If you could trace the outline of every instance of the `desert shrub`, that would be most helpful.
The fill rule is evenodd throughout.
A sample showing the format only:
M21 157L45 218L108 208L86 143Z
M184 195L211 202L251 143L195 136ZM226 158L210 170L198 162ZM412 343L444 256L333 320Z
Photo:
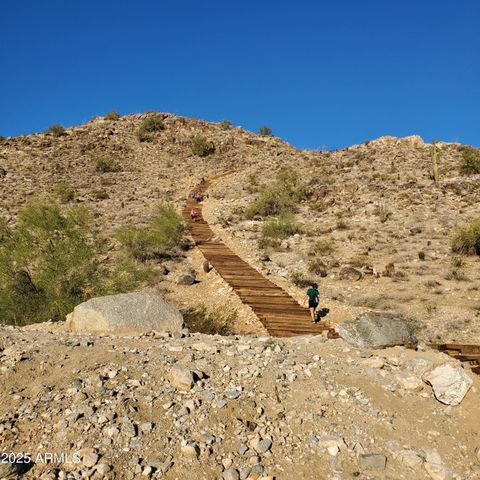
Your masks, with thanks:
M148 132L141 129L138 129L136 133L137 138L139 141L140 142L149 142L153 141L154 137L151 133Z
M480 255L480 219L476 219L468 224L456 227L453 231L451 237L451 248L453 252L463 254L473 254Z
M214 153L215 152L215 148L214 144L202 135L197 135L192 138L191 143L191 150L193 154L202 157L204 157Z
M53 190L55 195L61 203L67 203L73 201L75 197L75 191L71 185L66 182L60 182L53 186Z
M374 215L378 216L381 223L385 223L391 216L392 214L387 208L384 204L380 204L376 206L374 211Z
M93 193L94 198L98 200L105 200L110 198L109 195L106 190L102 189L97 189L99 190L95 190Z
M108 250L108 243L98 239L91 228L90 217L87 210L83 207L75 206L63 212L56 203L46 200L37 200L20 210L15 228L8 226L5 221L0 220L0 321L9 324L20 325L49 320L61 320L78 304L95 295L118 292L120 288L134 288L146 276L146 271L131 267L120 272L113 272L98 259Z
M258 240L257 242L260 249L262 249L266 250L271 249L276 250L280 248L281 242L279 239L263 236L261 236Z
M237 318L237 312L228 310L222 307L209 311L203 304L195 308L189 308L183 312L182 311L186 327L192 332L196 332L213 335L232 335L234 332L234 325Z
M119 172L121 169L119 164L115 162L112 158L100 156L93 158L93 162L95 167L96 172L101 173L115 172Z
M328 207L324 200L323 199L319 199L317 200L311 201L309 204L310 208L316 212L322 213L322 212L326 211Z
M120 119L120 115L118 111L114 110L112 110L112 111L106 114L104 118L107 120L116 121Z
M48 134L57 137L63 136L65 133L65 129L62 125L56 124L51 126L46 130L47 135Z
M346 230L349 228L349 224L344 219L340 218L337 220L336 227L339 230Z
M316 258L312 258L308 263L308 271L313 274L323 277L327 276L327 267L325 263L320 259Z
M233 125L231 121L227 120L225 120L220 123L220 127L224 130L228 130L232 128Z
M312 285L313 281L309 278L305 277L304 275L299 272L295 271L291 271L289 274L289 278L291 282L295 285L300 288L306 288Z
M165 128L162 117L159 115L155 115L145 119L142 123L140 127L140 129L146 132L152 133L160 131L164 129Z
M179 245L183 235L185 226L181 215L177 213L173 205L166 203L160 203L155 208L147 228L135 226L125 226L118 229L115 236L129 254L135 259L142 261L159 256L165 255Z
M461 150L462 156L460 161L459 168L460 173L465 175L480 174L480 150L470 146L464 146Z
M330 238L321 239L316 242L309 250L309 255L316 256L326 256L333 253L335 251L335 247L334 240Z
M278 239L286 238L297 233L301 233L303 229L301 224L297 222L293 214L289 213L283 213L280 217L267 221L263 226L262 233L263 237Z
M271 136L272 134L272 129L267 126L263 126L259 128L258 134L261 136Z
M462 268L465 264L465 260L462 255L453 255L451 259L451 264L452 268Z
M368 255L364 254L360 254L352 258L348 261L348 264L354 267L360 268L370 264L371 262L370 258Z
M141 142L149 142L153 141L155 133L160 131L165 128L162 117L158 114L154 114L153 116L146 118L138 129L136 133L137 139Z
M278 173L275 181L264 188L258 198L246 208L245 213L246 218L252 218L258 215L263 217L270 216L276 216L283 213L295 211L297 204L306 199L310 193L308 187L303 181L298 173L288 168L283 168Z

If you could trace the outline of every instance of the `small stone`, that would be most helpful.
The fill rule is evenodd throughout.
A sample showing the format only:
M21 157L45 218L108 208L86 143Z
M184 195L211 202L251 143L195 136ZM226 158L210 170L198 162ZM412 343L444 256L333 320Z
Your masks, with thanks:
M232 468L229 468L223 472L223 479L226 480L239 480L239 474L237 470Z
M182 453L187 456L192 457L198 457L200 453L200 450L197 444L191 443L184 445L181 448Z
M132 438L136 437L137 434L135 425L132 423L128 417L124 417L122 422L121 431L125 436Z
M152 474L153 470L151 466L148 466L144 468L142 472L142 476L150 476Z
M140 431L143 433L148 433L152 431L153 427L152 423L148 422L145 422L139 426Z
M338 446L330 446L332 447L328 447L327 450L330 455L335 456L339 453L340 450L339 450Z
M177 388L179 390L185 391L189 391L193 387L194 383L193 371L185 368L175 367L170 371L169 380L173 387Z
M271 439L267 438L259 439L261 438L257 437L252 440L251 445L254 450L258 453L261 454L266 452L271 448L272 444L272 443Z
M323 449L327 449L327 450L332 447L336 447L339 449L341 449L345 447L345 443L343 439L343 438L335 436L328 435L324 435L317 438L318 443L317 443L319 448Z
M86 448L77 452L79 457L81 460L83 465L89 468L90 468L96 465L98 461L99 457L95 450L91 448Z
M249 467L244 467L240 469L239 474L240 480L244 480L248 478L251 472L251 468Z
M101 463L96 466L96 470L99 474L103 475L109 472L111 469L110 465L109 465L105 463Z
M406 450L401 452L399 456L401 463L409 468L416 470L422 466L423 462L422 458L412 450Z
M385 470L386 466L387 459L385 455L379 454L359 454L359 464L361 469L368 470Z
M230 399L236 399L240 397L241 393L240 391L227 391L229 392L225 392L225 396Z

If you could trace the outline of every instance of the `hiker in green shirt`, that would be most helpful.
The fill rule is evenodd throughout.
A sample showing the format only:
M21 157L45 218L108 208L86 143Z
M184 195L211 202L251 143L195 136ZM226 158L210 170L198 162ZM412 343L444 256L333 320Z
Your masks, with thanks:
M319 295L318 286L316 283L312 283L311 287L307 291L308 303L308 307L310 311L311 317L313 323L316 323L315 315L315 311L319 304Z

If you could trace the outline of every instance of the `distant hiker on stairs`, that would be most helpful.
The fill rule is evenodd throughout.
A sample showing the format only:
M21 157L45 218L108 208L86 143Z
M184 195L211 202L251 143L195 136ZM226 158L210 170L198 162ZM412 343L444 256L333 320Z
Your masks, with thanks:
M319 295L318 286L316 283L312 283L311 287L307 290L308 303L308 307L310 312L311 318L312 323L316 323L316 321L315 312L319 304Z

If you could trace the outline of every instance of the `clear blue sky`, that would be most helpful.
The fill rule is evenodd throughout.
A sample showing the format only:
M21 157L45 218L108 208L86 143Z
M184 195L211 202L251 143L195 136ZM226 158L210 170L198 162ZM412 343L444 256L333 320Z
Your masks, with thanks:
M385 135L402 136L417 133L429 141L435 139L480 144L480 2L476 0L392 0L246 1L76 0L9 0L2 3L0 11L0 134L5 136L40 131L55 123L71 126L116 108L121 114L151 110L159 110L216 121L227 119L254 132L263 125L269 125L275 134L301 148L340 147Z

